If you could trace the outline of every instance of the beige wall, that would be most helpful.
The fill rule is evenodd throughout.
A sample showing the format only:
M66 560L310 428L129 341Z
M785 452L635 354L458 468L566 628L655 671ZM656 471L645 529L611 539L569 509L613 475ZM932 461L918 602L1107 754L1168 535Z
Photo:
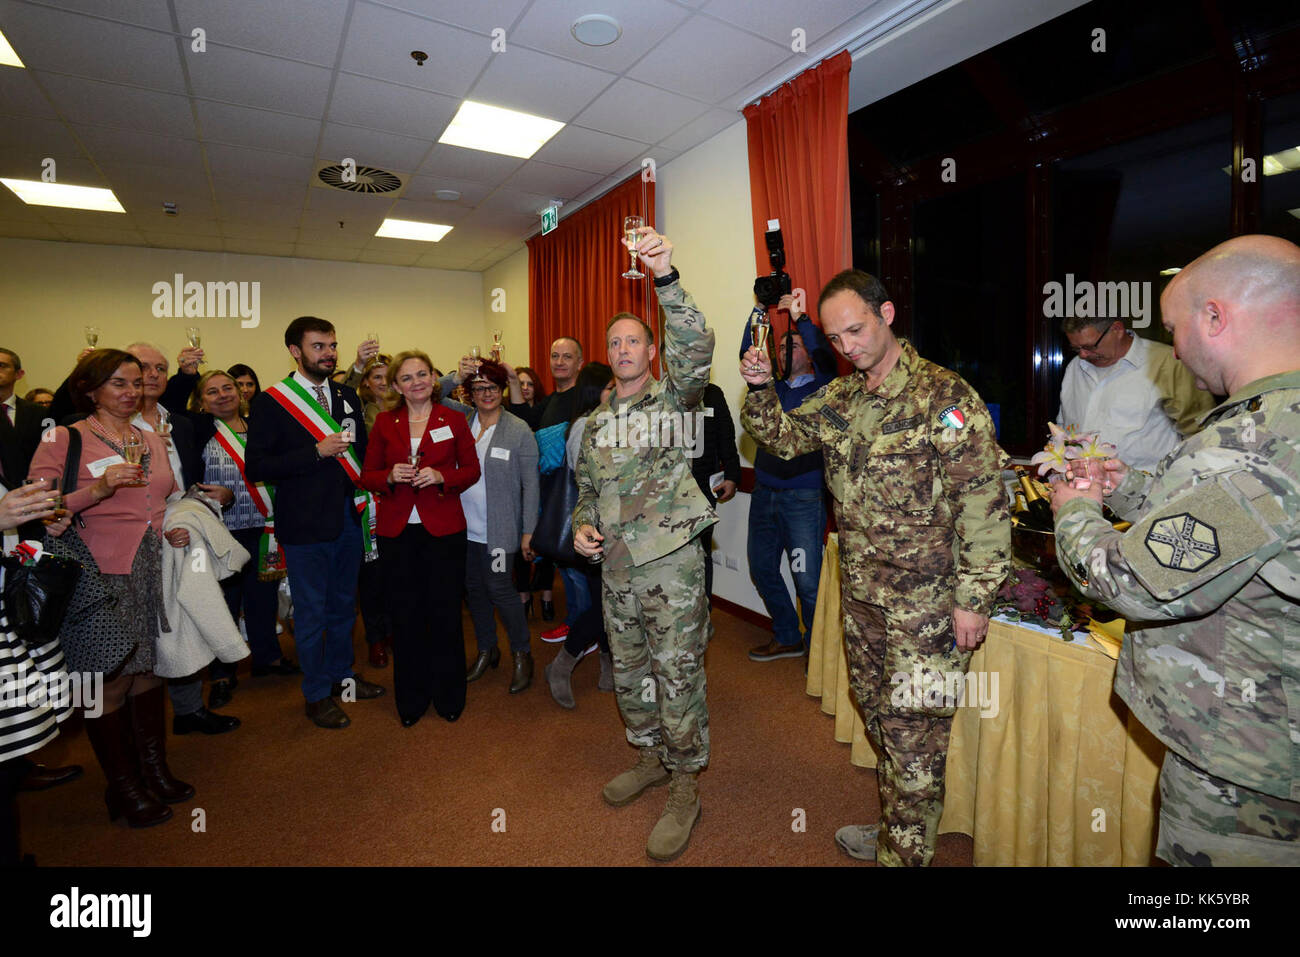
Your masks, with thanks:
M482 273L482 289L485 330L484 349L491 345L491 329L503 330L504 360L515 366L528 365L530 336L529 331L528 253L526 245L521 247L518 252Z
M745 320L754 303L752 292L755 270L745 121L739 118L735 124L657 170L658 223L674 244L674 262L682 271L682 281L717 334L712 379L724 393L735 422L743 466L752 466L753 443L739 426L738 416L747 389L739 373L738 350ZM719 522L714 531L714 592L721 597L765 614L765 609L749 577L746 553L749 495L742 494L718 507ZM738 566L734 570L726 567L729 558Z
M286 374L292 367L282 339L285 326L295 316L310 314L329 319L338 330L341 363L352 359L357 342L366 332L378 332L385 353L419 346L447 372L474 338L486 344L483 278L479 273L274 257L0 238L0 344L18 351L28 372L18 391L39 385L52 388L59 384L84 344L83 327L92 321L102 329L100 344L120 346L136 340L156 341L172 361L185 340L186 326L199 326L209 368L244 362L256 368L263 382ZM242 328L240 318L155 318L153 283L171 283L176 272L187 281L260 282L260 324L255 328Z

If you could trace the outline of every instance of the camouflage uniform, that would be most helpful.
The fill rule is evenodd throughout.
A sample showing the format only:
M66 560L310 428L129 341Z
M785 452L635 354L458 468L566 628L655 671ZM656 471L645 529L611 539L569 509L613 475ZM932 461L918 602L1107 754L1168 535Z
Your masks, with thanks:
M772 387L751 391L744 405L741 421L757 442L784 457L821 449L839 528L844 637L852 687L880 760L878 775L882 813L876 860L884 865L926 865L932 860L943 805L944 767L954 708L923 699L896 703L894 675L913 676L919 667L924 684L967 669L971 653L953 647L952 615L955 606L987 615L1009 567L1010 525L1000 471L1007 458L997 445L990 415L974 390L959 376L920 357L908 341L900 339L901 357L874 392L868 391L862 371L837 379L785 414Z
M575 472L579 493L572 526L593 525L605 536L602 587L604 618L613 658L615 691L629 741L640 747L657 747L668 770L697 771L709 763L709 740L703 655L713 631L704 586L704 554L697 535L718 520L693 476L685 444L699 440L703 392L708 383L715 338L690 296L675 282L656 289L666 316L663 345L664 381L650 379L640 392L624 399L614 395L594 412L586 426ZM689 432L677 428L686 416Z
M1300 371L1263 378L1244 387L1205 417L1202 431L1184 441L1150 474L1133 469L1107 502L1134 525L1127 533L1115 532L1092 500L1076 499L1063 504L1056 519L1058 562L1081 589L1140 625L1125 636L1114 688L1138 719L1170 748L1163 768L1159 856L1172 863L1235 865L1261 862L1300 865L1300 542Z

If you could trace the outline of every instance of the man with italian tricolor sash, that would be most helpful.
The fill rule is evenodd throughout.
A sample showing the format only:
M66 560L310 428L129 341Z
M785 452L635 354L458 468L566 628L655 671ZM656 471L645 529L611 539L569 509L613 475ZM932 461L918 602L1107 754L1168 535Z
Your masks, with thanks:
M355 391L330 380L337 361L337 341L332 323L310 316L296 318L287 328L284 341L298 369L253 398L245 456L247 480L276 484L274 532L284 554L294 606L294 635L304 676L302 684L308 718L322 728L344 728L351 722L334 697L365 699L379 697L386 690L353 672L352 634L358 574L364 553L375 548L373 533L374 503L358 486L367 437L362 406Z
M751 348L742 359L741 371L751 390L742 409L742 423L759 444L784 457L821 450L840 534L842 618L851 685L877 753L881 815L878 825L848 825L837 830L836 843L851 856L888 865L926 865L932 860L943 806L946 757L954 708L947 696L927 693L951 674L965 674L972 653L984 639L996 593L1010 566L1010 521L1000 472L1007 458L997 444L990 414L974 389L955 373L926 360L891 330L895 309L880 281L863 272L848 269L832 278L821 293L818 309L825 336L857 371L838 378L786 413L776 398L768 356Z

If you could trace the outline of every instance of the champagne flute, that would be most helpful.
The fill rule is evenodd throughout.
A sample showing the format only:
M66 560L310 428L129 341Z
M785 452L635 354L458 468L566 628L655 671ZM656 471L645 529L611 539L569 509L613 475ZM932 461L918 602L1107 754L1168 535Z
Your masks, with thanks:
M493 361L500 363L503 350L503 330L497 329L492 332L494 342L491 348Z
M122 445L123 457L128 465L139 466L143 455L143 441L133 433L128 433L123 436ZM144 485L143 480L130 483L134 485Z
M637 269L637 256L635 247L640 238L638 231L644 224L642 217L634 215L625 217L623 226L624 234L624 243L628 248L631 259L631 265L628 271L622 274L622 278L634 279L644 278L644 274Z
M766 345L771 326L770 322L765 312L760 314L756 310L751 323L751 335L753 344L759 353L767 355ZM762 368L756 365L750 369L754 372L759 372Z
M96 348L100 335L100 330L97 326L88 325L84 327L83 331L87 345L91 348Z
M188 327L186 332L189 345L193 348L199 348L201 343L201 331L199 327ZM202 364L202 360L199 360L199 364Z
M477 345L471 345L468 352L470 357L476 360L481 359L481 348Z

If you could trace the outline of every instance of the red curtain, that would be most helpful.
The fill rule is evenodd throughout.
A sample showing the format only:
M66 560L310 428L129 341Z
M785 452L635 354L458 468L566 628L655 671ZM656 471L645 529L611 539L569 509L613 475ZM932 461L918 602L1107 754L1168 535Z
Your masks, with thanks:
M757 273L764 276L771 271L764 235L769 219L779 219L786 253L786 269L795 287L806 290L804 310L817 322L816 305L820 289L832 276L852 265L851 225L848 174L847 125L851 56L846 50L796 77L759 102L745 108ZM773 313L773 341L779 341L789 320L785 313Z
M530 363L546 383L547 392L554 390L549 361L551 343L560 336L570 336L582 343L585 361L606 361L605 326L610 317L621 311L630 311L657 327L657 300L651 296L650 279L623 279L631 260L621 241L624 216L641 214L646 225L654 226L655 183L643 181L639 173L568 217L561 219L555 231L529 239Z

